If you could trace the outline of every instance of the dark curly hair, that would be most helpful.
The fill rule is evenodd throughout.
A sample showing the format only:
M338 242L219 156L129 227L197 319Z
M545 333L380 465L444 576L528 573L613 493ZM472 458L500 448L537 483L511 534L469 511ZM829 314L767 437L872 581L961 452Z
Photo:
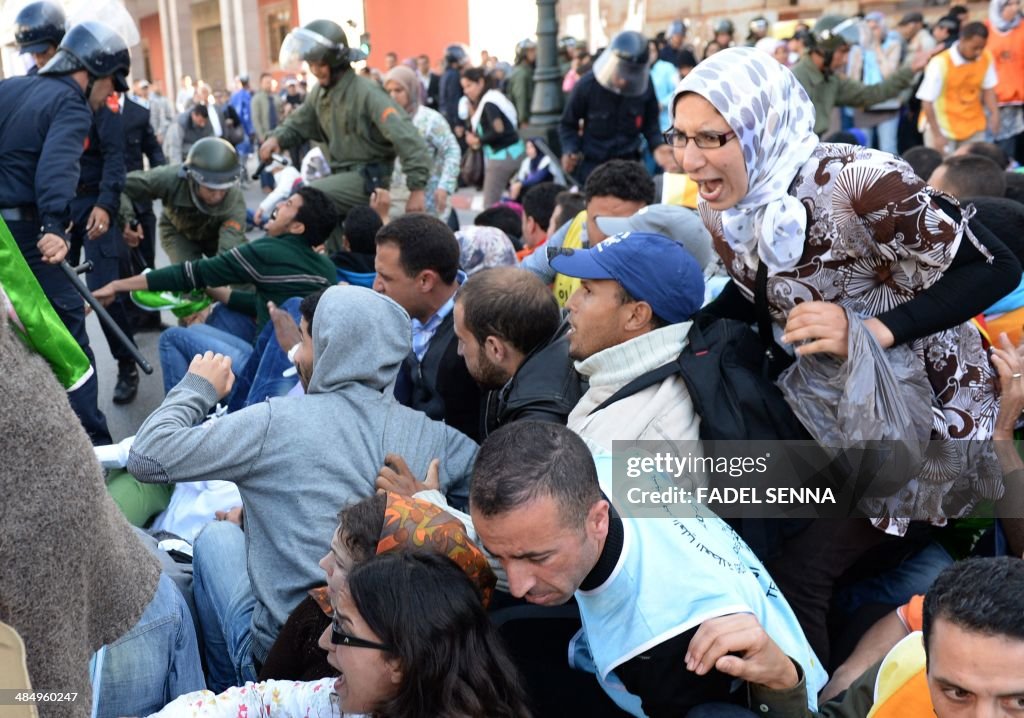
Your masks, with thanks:
M340 216L332 200L323 192L310 186L302 186L294 193L304 200L296 213L295 220L304 224L305 228L303 237L312 248L325 243L339 222Z
M597 166L587 179L584 188L584 199L587 204L595 197L611 196L622 200L642 202L647 205L655 202L655 186L652 178L643 165L638 162L626 160L611 160Z
M989 636L1003 636L1017 641L1024 640L1024 617L1020 605L1020 598L1024 590L1024 561L1016 557L971 558L955 563L942 571L926 594L923 607L923 641L927 652L935 621L940 618L965 630Z

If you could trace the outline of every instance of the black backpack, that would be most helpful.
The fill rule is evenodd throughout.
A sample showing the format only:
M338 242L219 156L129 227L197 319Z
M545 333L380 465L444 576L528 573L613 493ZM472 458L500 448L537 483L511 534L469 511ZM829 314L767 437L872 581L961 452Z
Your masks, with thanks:
M703 440L806 440L811 439L772 380L777 374L770 364L777 347L768 348L751 328L742 322L701 313L694 316L686 347L675 360L645 373L623 386L595 409L593 413L674 375L680 375L687 387L697 415L701 417L699 437Z
M704 312L694 315L686 347L674 361L645 373L622 387L590 413L596 412L621 399L661 382L668 377L679 374L687 386L696 414L701 417L699 433L701 441L772 440L795 440L808 441L813 439L794 414L774 381L794 359L774 342L766 297L767 274L763 261L758 271L755 306L759 308L757 333L742 321L718 317ZM803 531L812 521L806 518L773 519L735 518L726 520L762 561L767 562L780 555L785 541Z

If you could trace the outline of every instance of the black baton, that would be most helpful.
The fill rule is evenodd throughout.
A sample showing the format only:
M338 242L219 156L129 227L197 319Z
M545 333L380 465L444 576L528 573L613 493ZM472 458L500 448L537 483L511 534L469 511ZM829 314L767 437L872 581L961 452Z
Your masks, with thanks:
M269 166L273 161L273 159L269 159L271 160L262 161L258 166L254 173L251 176L251 180L255 181L259 180L261 175L268 165Z
M124 333L101 304L95 299L74 268L65 261L61 261L59 265L62 270L74 287L96 313L101 322L111 331L122 345L131 353L134 360L146 375L153 374L153 368L140 352L137 347Z

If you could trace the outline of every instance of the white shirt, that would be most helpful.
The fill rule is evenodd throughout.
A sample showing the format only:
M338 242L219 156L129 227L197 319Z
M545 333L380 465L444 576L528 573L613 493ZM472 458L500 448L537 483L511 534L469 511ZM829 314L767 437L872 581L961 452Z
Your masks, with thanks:
M939 55L930 60L926 67L923 79L916 96L920 101L935 102L943 94L946 78L943 69L943 62ZM982 90L990 90L996 87L998 80L994 62L990 62L982 84ZM949 50L953 65L959 67L969 62L958 52L959 42L957 42ZM981 61L981 57L973 62Z
M223 129L221 126L219 113L214 103L207 103L208 115L208 120L216 137L223 137Z

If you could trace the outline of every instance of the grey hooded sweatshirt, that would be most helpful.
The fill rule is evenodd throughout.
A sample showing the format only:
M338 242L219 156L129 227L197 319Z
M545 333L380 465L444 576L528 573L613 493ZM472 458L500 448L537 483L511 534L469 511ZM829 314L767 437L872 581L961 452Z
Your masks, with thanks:
M460 432L398 403L392 394L401 363L411 350L410 317L396 302L367 288L340 285L326 290L319 303L313 321L314 368L306 396L273 398L199 426L218 398L210 382L188 373L140 428L129 455L128 470L141 481L153 483L218 479L237 483L244 505L248 570L257 604L252 618L253 654L262 663L286 618L310 588L324 584L325 577L317 562L329 549L338 511L345 505L373 494L376 475L388 452L403 455L415 475L424 476L431 458L441 458L441 488L455 504L465 504L476 444Z

